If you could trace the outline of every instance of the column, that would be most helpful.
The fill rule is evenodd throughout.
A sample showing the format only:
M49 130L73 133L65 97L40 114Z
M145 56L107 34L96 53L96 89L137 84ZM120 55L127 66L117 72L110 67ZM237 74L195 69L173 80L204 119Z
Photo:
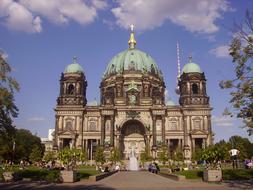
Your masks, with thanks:
M111 132L110 137L110 144L113 148L114 146L114 115L113 115L110 117L111 121L111 127L110 134Z
M59 116L55 115L55 131L54 142L53 149L57 150L58 148L58 121L59 123L58 119L59 121Z
M165 145L165 116L162 116L162 144Z
M195 138L191 138L192 144L192 153L195 152Z
M152 129L153 137L153 146L156 146L157 141L156 134L156 117L155 114L152 118L153 122L153 131Z
M101 145L104 146L105 134L105 116L101 116Z
M208 138L206 146L207 145L208 146L213 144L212 140L212 136L211 123L211 117L209 114L207 117L208 134Z

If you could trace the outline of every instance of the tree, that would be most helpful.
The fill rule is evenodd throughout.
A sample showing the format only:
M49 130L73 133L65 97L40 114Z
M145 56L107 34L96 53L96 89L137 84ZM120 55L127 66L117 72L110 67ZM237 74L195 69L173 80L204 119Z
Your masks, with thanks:
M240 151L239 158L242 159L242 160L251 158L253 155L253 143L250 142L247 138L243 138L239 136L233 136L229 138L229 149L234 148L238 149Z
M158 159L161 163L162 161L162 163L164 166L167 160L168 162L168 150L167 146L162 146L161 151L162 152L158 152Z
M14 103L14 92L19 90L19 86L17 82L14 78L10 76L11 68L4 58L3 59L3 54L4 53L0 52L0 158L8 160L12 160L13 151L14 145L15 128L12 123L12 119L13 117L17 117L18 113L18 109Z
M53 161L56 159L56 156L54 152L52 151L48 151L50 152L46 152L43 157L43 160L48 163L48 162Z
M30 159L30 155L34 147L36 146L40 149L38 150L43 153L44 151L44 147L41 143L41 142L40 138L35 135L32 134L29 130L23 129L17 129L15 135L15 153L14 157L16 161L18 161L22 159L24 160L28 160Z
M35 163L41 161L42 156L42 152L40 148L39 147L35 145L32 150L29 156L29 160L33 163Z
M109 160L113 163L115 163L121 161L121 158L119 149L115 148L113 148L110 153L110 156Z
M146 147L144 151L141 152L140 156L140 160L142 164L142 166L145 162L152 161L152 157L150 155L148 147Z
M11 68L4 58L3 57L2 53L0 51L0 133L13 131L12 121L11 118L13 117L17 117L18 113L18 109L16 105L14 103L14 92L19 90L19 85L16 80L12 77L10 76Z
M84 152L79 149L75 149L75 148L70 149L69 147L65 147L65 148L60 150L58 153L58 157L62 163L63 163L67 170L70 170L76 167L76 163L84 160L85 157Z
M249 135L253 134L253 68L252 64L253 58L253 13L248 11L246 13L245 20L243 24L235 24L235 33L229 48L230 54L232 56L235 69L235 76L233 79L225 80L220 82L220 87L223 89L230 89L233 91L230 93L231 97L230 102L234 109L234 114L226 109L226 114L233 116L235 114L239 118L243 119L244 126L248 128Z
M96 163L100 163L101 164L105 163L105 161L104 148L101 146L96 149L95 158Z

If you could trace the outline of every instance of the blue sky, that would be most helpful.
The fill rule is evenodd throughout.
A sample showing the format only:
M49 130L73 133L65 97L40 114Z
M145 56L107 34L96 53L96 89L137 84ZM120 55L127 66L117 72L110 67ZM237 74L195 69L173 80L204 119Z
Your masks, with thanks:
M174 102L178 102L178 97L175 93L177 72L176 41L180 43L180 54L181 68L187 62L190 53L193 57L193 62L198 63L205 73L207 80L207 89L213 109L212 127L215 134L215 142L223 139L227 140L231 135L239 135L248 137L245 129L240 128L241 122L234 118L229 118L222 116L223 109L229 105L229 91L219 89L218 84L220 80L233 77L233 67L228 52L228 46L233 35L231 31L234 21L242 22L246 9L253 6L253 1L249 0L238 1L234 0L176 0L134 0L53 0L0 0L0 49L13 69L13 76L20 82L21 90L15 97L19 110L19 116L15 121L16 127L28 129L42 137L46 137L49 128L54 128L54 109L56 105L56 99L59 94L59 81L61 73L67 65L71 63L74 56L78 56L78 62L84 69L88 81L87 96L88 101L99 100L100 95L99 86L103 74L110 59L116 54L128 48L129 31L128 27L131 23L135 24L136 32L137 47L143 51L147 52L152 56L163 73L168 94ZM253 137L248 138L253 142Z

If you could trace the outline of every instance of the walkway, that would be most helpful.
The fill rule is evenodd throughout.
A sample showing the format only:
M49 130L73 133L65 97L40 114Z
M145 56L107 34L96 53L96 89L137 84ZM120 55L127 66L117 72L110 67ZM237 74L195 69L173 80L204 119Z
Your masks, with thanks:
M233 182L218 184L213 184L202 182L179 182L168 179L158 175L146 172L119 172L103 180L96 182L91 183L87 181L83 181L72 184L53 184L31 183L20 184L18 183L10 183L8 184L4 183L0 183L0 189L3 190L33 190L31 189L40 190L87 190L131 190L145 190L180 190L184 189L191 190L214 190L212 189L219 190L248 189L253 189L253 181L247 182L240 181L238 182Z

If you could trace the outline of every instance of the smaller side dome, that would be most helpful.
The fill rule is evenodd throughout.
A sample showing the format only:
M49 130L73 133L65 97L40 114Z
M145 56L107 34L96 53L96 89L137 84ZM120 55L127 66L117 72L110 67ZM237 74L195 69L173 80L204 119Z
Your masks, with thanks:
M64 72L65 74L68 73L84 73L84 71L82 67L77 63L77 57L74 57L73 60L73 62L65 68Z
M169 100L166 102L166 106L175 106L176 104L171 100Z
M189 59L189 63L188 63L185 65L184 66L182 70L182 73L203 73L199 65L195 63L192 62L192 58L190 55Z
M87 103L88 106L98 106L99 104L96 100L95 98L94 100Z

